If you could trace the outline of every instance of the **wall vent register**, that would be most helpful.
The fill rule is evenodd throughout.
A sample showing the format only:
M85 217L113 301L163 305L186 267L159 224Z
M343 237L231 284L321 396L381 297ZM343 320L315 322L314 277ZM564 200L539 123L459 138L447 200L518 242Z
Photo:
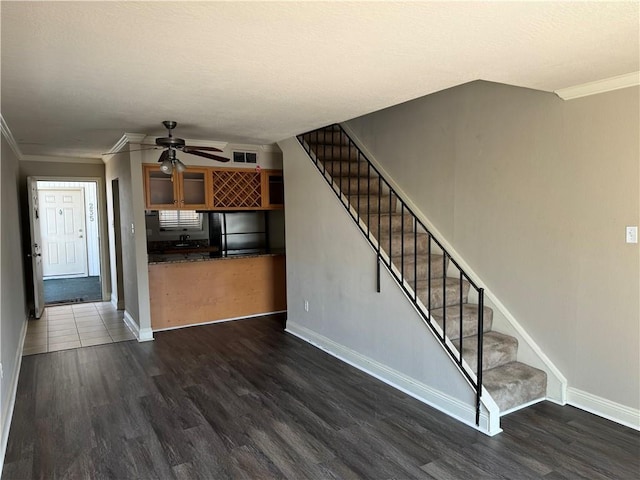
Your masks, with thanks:
M233 161L237 163L244 163L257 164L257 152L245 152L233 151Z

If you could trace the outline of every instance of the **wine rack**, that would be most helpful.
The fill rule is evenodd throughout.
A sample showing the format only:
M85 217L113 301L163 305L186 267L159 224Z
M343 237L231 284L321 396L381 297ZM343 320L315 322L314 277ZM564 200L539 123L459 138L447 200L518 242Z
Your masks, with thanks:
M261 172L242 170L213 170L213 208L260 208L262 204Z

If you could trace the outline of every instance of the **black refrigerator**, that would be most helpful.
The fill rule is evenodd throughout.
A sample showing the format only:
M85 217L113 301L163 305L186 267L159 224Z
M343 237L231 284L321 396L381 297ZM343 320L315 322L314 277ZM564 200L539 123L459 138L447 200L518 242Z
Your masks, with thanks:
M218 247L218 252L211 255L224 256L269 252L268 211L240 211L238 212L209 212L209 245Z

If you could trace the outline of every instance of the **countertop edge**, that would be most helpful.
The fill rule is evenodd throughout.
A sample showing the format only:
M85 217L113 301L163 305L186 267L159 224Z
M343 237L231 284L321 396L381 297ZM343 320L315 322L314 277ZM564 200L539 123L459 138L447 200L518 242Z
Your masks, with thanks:
M285 256L285 252L270 252L268 253L261 253L237 255L214 257L189 258L175 259L157 260L153 261L153 260L148 261L148 265L163 265L179 263L208 262L212 261L231 260L264 257Z

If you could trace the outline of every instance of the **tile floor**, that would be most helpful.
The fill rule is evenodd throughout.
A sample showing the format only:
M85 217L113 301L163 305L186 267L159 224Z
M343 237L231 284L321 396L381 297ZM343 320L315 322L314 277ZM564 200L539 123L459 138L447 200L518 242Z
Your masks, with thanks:
M98 302L46 307L43 316L39 319L31 319L28 323L23 355L29 355L103 344L135 339L135 337L123 320L123 311L116 310L110 302Z

